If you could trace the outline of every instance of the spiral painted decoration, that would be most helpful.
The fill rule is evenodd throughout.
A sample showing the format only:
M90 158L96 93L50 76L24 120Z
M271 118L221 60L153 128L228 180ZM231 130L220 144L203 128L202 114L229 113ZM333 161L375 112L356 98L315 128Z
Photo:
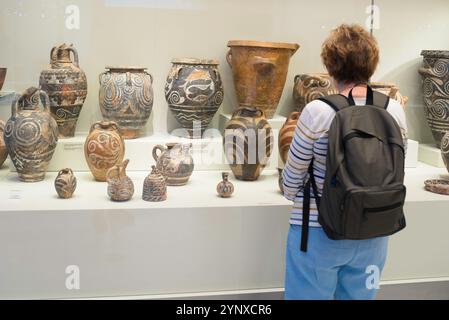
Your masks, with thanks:
M422 77L423 95L425 106L425 112L427 120L438 148L440 147L442 138L449 130L449 51L435 51L425 50L420 53L423 57L423 66L418 70Z
M106 174L109 169L123 160L125 148L125 145L122 137L115 122L99 121L92 125L90 132L85 141L84 150L86 161L94 177L98 181L106 181Z
M293 92L293 98L295 102L297 111L302 111L303 108L310 102L325 96L339 93L335 87L331 78L328 74L322 73L312 73L310 74L300 74L295 77Z
M252 181L257 180L260 174L267 163L271 154L273 146L273 135L271 127L266 119L262 110L256 108L246 107L241 107L234 112L230 121L226 124L224 136L224 150L226 158L235 177L240 180L245 180Z
M190 138L201 138L202 134L207 127L222 103L223 99L223 84L218 69L218 62L212 60L190 59L174 59L166 81L165 90L165 98L172 113L183 128L186 129ZM195 132L195 124L197 124L199 132Z
M13 102L13 114L6 124L4 132L4 137L8 152L19 176L20 180L28 182L34 182L43 180L49 164L55 150L58 139L58 128L56 122L49 113L49 100L48 96L44 91L31 87L26 90L20 97ZM44 110L40 109L40 105L44 105Z
M103 72L100 76L100 86L99 97L100 107L104 120L113 121L117 123L125 139L131 139L136 138L142 135L142 131L146 124L152 112L153 102L152 76L146 72L146 68L132 67L107 67L108 71Z

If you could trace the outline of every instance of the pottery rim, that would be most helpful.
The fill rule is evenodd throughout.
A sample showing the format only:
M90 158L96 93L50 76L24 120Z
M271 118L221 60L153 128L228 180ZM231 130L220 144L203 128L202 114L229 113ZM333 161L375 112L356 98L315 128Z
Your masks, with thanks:
M425 58L449 58L449 50L422 50L421 52L421 56L423 56Z
M246 40L229 40L227 46L230 47L241 46L258 47L265 48L282 49L286 49L293 50L293 52L295 52L300 48L299 44L293 43L271 42L262 41Z
M212 59L208 59L188 58L175 58L171 60L172 65L173 64L179 64L198 65L219 65L219 64L218 60Z
M106 66L105 69L107 69L112 72L115 71L141 71L141 72L146 70L149 68L138 66Z

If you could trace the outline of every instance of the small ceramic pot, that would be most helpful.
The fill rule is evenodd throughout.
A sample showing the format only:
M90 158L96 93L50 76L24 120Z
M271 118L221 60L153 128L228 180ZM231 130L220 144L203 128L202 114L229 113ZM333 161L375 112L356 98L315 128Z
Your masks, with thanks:
M129 162L128 158L120 164L114 166L107 171L106 177L108 185L108 189L107 189L109 197L114 201L127 201L131 199L133 195L134 191L134 185L132 181L126 174L126 168Z
M60 170L55 180L55 188L57 193L60 198L66 199L71 198L76 188L77 184L77 180L73 172L70 168L66 168L61 170Z
M225 172L222 172L222 181L218 183L218 184L216 188L218 195L223 198L230 198L234 191L234 187L233 185L229 180L229 173Z
M153 165L152 168L152 172L148 175L144 181L142 199L146 201L155 202L165 201L167 198L167 188L166 179L162 173Z
M449 180L435 179L431 179L433 180L427 180L423 183L425 184L425 188L427 191L439 194L445 195L449 195Z

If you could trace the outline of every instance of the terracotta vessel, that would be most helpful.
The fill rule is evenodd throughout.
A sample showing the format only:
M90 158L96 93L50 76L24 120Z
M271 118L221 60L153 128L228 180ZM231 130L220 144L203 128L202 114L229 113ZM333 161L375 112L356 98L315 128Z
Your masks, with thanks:
M166 178L153 164L152 168L152 172L148 175L144 181L142 199L146 201L155 202L165 201L167 198L167 189Z
M282 94L286 79L290 58L299 49L299 44L289 43L282 43L234 40L228 42L229 51L227 55L227 60L232 69L236 94L239 106L257 107L263 111L268 119L272 118L275 112Z
M230 198L234 191L234 187L233 185L229 180L229 173L225 172L222 172L222 181L218 183L218 184L216 188L218 195L223 198Z
M338 92L336 88L332 78L326 73L309 73L307 74L302 74L296 75L294 81L293 94L293 98L295 105L297 111L302 111L307 104L312 101L328 95L337 94Z
M124 157L125 147L124 141L121 135L118 127L115 122L105 121L97 121L91 126L89 134L86 139L84 147L84 152L87 163L95 179L102 182L106 181L106 172L112 167L122 162Z
M0 90L2 89L6 76L7 72L7 68L0 68Z
M150 116L153 105L153 91L152 86L153 80L152 76L141 67L105 67L109 70L100 74L99 79L100 85L99 98L100 108L104 119L110 121L115 121L120 128L124 139L133 139L143 135L143 130Z
M49 110L50 104L48 95L43 91L33 87L29 87L18 99L14 100L12 104L12 115L6 124L4 134L5 141L11 160L17 171L20 180L27 182L35 182L43 180L49 164L55 150L58 139L58 128L56 122L52 117ZM43 109L39 107L43 104Z
M433 136L437 146L439 149L444 134L449 131L449 51L439 51L425 50L420 53L423 57L423 64L419 71L422 77L423 85L423 94L425 106L425 111L428 123L432 131Z
M448 171L449 173L449 131L447 131L447 132L443 137L442 141L441 142L441 153L445 164Z
M76 126L78 118L87 95L87 81L85 73L79 67L79 63L77 50L71 45L63 44L52 48L50 55L50 66L41 72L39 83L42 89L49 95L51 112L58 125L59 133L59 137L74 137ZM72 52L73 60L69 57Z
M130 160L127 159L121 163L116 165L109 169L106 175L108 186L107 191L110 198L114 201L127 201L131 199L134 193L134 186L132 181L126 174L126 168Z
M405 108L407 104L408 100L408 97L404 96L399 92L399 88L394 84L393 83L375 82L371 82L370 84L373 89L374 90L384 94L397 101Z
M77 180L73 172L70 168L67 168L60 170L54 182L56 191L59 197L64 199L71 198L76 188L77 182Z
M449 195L449 180L438 179L435 179L431 180L427 180L424 182L426 190L431 192L440 194L445 195Z
M278 186L281 193L282 194L284 194L283 179L283 175L282 177L283 170L282 168L278 168Z
M7 147L6 146L3 135L4 135L4 126L5 126L4 122L0 120L0 168L1 168L6 159L8 155Z
M170 186L179 186L187 184L188 181L193 171L194 167L193 159L190 153L193 144L166 143L166 147L157 144L153 149L152 154L155 161L157 169L166 177L167 185Z
M265 117L263 111L257 108L245 107L235 110L230 121L226 124L224 136L224 149L225 155L233 173L237 179L251 181L257 180L264 167L266 166L272 151L273 141L273 136L272 129Z
M293 137L296 128L297 122L301 113L299 112L291 112L288 116L283 126L279 132L278 143L279 153L284 164L286 162L289 150Z
M165 97L171 111L182 127L186 129L190 138L201 138L204 131L208 126L223 101L223 86L220 74L218 70L218 61L213 60L191 59L174 59L165 86Z

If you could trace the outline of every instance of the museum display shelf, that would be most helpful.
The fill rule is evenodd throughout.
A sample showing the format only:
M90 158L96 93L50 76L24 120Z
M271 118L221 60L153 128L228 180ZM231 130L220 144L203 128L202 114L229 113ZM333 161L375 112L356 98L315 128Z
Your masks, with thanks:
M441 154L441 150L436 147L435 144L420 144L419 146L419 150L418 155L419 161L435 167L441 168L445 168L445 165Z
M20 183L16 175L4 166L0 171L0 236L2 263L0 297L19 298L66 298L144 295L148 297L173 294L198 295L205 292L246 291L262 292L283 286L284 254L291 204L278 192L276 171L266 169L257 182L238 181L229 176L236 190L230 199L218 198L215 188L221 177L220 171L195 171L185 187L168 187L168 198L165 202L154 203L141 200L142 184L147 172L129 171L128 175L134 181L135 191L133 199L127 202L111 202L106 193L107 183L94 182L89 172L76 172L78 185L73 198L65 200L57 198L53 183L56 173L49 172L44 181L35 183ZM407 229L391 237L388 262L382 279L389 281L424 281L428 278L449 277L449 236L447 232L449 197L424 191L423 181L430 178L449 178L446 170L419 163L417 168L406 168L407 197L405 206ZM69 290L65 287L66 269L70 264L80 268L80 290Z

